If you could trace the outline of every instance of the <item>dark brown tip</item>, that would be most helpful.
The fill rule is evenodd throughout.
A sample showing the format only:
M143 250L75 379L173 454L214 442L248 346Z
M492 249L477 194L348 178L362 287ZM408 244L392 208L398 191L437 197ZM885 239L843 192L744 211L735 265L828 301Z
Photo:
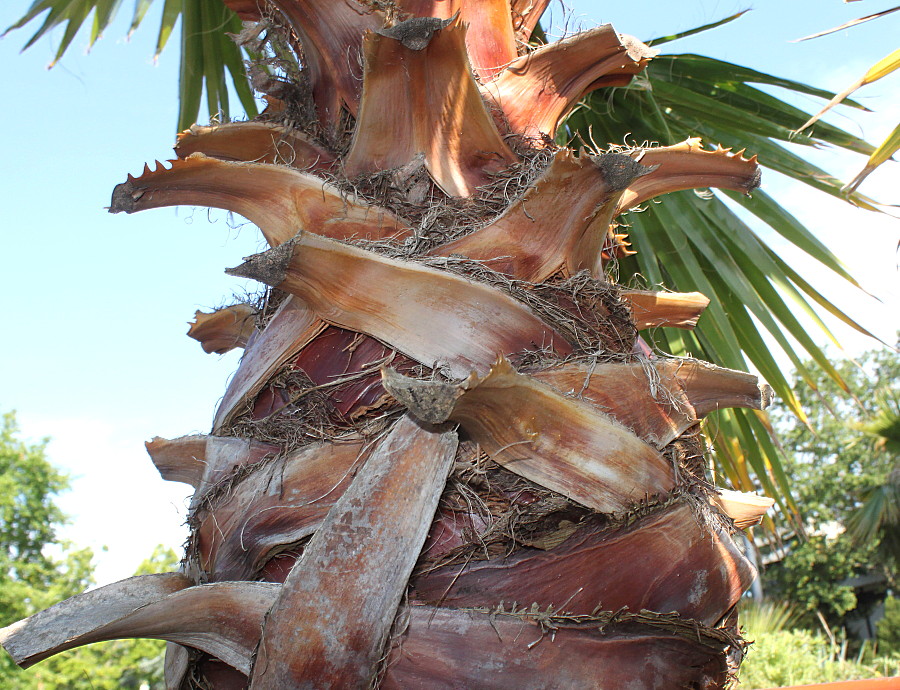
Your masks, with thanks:
M751 179L750 179L746 188L746 194L748 194L761 185L761 178L762 170L758 166L755 172Z
M108 209L110 213L117 213L121 212L132 213L135 211L135 188L133 183L133 179L129 176L127 181L116 186L113 191L110 205ZM137 198L141 198L138 193Z
M434 17L414 17L389 28L383 29L378 32L382 35L399 41L408 49L419 51L428 46L435 32L444 28L453 21L454 17L444 20Z
M629 155L614 153L607 153L596 156L591 156L591 160L602 173L606 182L612 191L620 191L625 189L636 179L655 171L659 166L644 166Z
M385 368L382 372L382 385L388 393L407 408L411 414L421 421L431 424L440 424L446 421L452 413L457 400L464 391L460 386L441 382L417 380L404 376L393 370Z
M301 235L297 234L294 238L268 250L245 258L244 263L236 267L225 269L226 274L231 276L249 278L263 283L272 287L277 287L285 280L288 268L293 257L294 247Z

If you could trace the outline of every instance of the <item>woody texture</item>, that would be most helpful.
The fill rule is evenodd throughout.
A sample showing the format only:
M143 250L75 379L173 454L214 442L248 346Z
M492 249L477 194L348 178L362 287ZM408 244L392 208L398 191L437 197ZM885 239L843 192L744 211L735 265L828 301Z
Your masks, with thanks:
M702 295L627 289L613 279L615 262L632 251L620 215L675 190L713 187L748 193L760 184L757 159L693 139L674 146L638 148L562 142L566 115L591 91L630 83L656 51L606 25L545 44L531 36L549 0L224 0L246 23L237 40L262 56L250 73L269 106L256 120L193 127L179 135L174 158L116 186L109 211L129 213L176 205L215 207L239 213L257 226L270 247L226 272L264 284L263 299L196 316L189 333L209 353L245 348L207 435L153 440L146 447L163 480L191 485L190 537L179 573L135 577L76 596L0 631L0 641L22 668L82 644L128 636L167 640L166 683L173 690L189 688L722 688L732 680L744 653L735 607L756 573L735 541L771 507L770 499L720 489L711 484L699 420L721 407L765 408L772 394L755 376L651 350L638 331L661 326L692 329L710 301Z

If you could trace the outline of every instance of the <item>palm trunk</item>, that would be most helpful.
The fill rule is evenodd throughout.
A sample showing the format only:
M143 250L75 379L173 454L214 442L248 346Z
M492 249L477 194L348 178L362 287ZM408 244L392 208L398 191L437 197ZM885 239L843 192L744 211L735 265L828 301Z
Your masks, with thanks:
M263 306L238 305L197 319L190 332L208 352L247 348L206 436L152 441L147 449L164 479L192 484L191 537L181 574L133 578L61 603L2 632L3 644L22 667L79 644L127 635L169 639L166 671L169 688L418 687L708 688L725 686L743 656L734 608L755 573L732 539L737 529L756 523L771 501L715 489L707 480L698 420L718 407L764 408L770 392L751 375L648 352L637 331L654 325L692 328L708 302L702 295L627 291L608 278L609 264L630 251L615 216L666 192L702 185L749 192L760 179L755 160L688 141L679 146L604 152L555 146L556 126L587 91L629 82L654 51L606 26L539 48L527 43L547 0L404 0L358 4L355 0L268 0L264 23L247 28L240 41L277 41L281 60L292 45L303 67L293 81L257 75L256 86L269 92L270 107L257 122L191 128L178 139L178 159L117 186L110 210L130 212L185 203L238 211L258 225L271 248L228 271L269 285ZM261 20L255 1L226 0L245 20Z

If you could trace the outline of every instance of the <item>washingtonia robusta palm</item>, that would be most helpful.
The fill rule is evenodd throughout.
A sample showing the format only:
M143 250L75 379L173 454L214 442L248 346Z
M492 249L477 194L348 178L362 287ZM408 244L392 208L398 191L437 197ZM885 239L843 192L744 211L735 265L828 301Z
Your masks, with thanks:
M703 145L693 135L718 133L696 113L722 65L700 59L697 79L677 74L691 59L668 62L645 44L605 26L544 46L529 42L546 2L407 0L389 3L227 0L245 24L237 43L258 57L252 85L267 96L268 108L253 121L187 129L178 139L176 160L128 179L114 190L110 211L127 213L180 204L227 208L257 224L271 248L228 272L269 285L263 305L236 305L198 318L191 331L207 351L247 349L207 436L153 441L147 447L163 478L193 485L190 541L181 573L133 578L72 599L4 630L3 644L25 666L72 646L126 635L168 639L167 680L170 687L545 687L623 687L713 687L724 686L743 654L733 609L754 575L731 535L759 520L772 501L714 487L708 475L698 423L721 408L764 409L772 392L749 374L657 353L637 333L648 328L692 329L709 303L714 323L694 341L725 363L743 364L742 350L767 374L756 331L741 321L765 305L784 322L783 303L772 292L766 270L789 270L717 201L673 201L640 215L624 233L621 214L663 194L711 186L746 195L760 183L757 158ZM559 128L586 93L610 93L618 115L635 114L629 132L648 126L644 108L666 98L681 104L665 127L692 135L664 147L564 147L600 102L589 100ZM753 208L839 272L839 263L763 195ZM767 452L760 422L753 417L720 417L760 444L743 450L757 468ZM673 279L683 293L625 288L624 272L634 260L654 283ZM184 26L198 26L220 7L206 0L183 7ZM632 87L655 62L666 63L649 97ZM751 120L750 143L773 154L772 131ZM744 87L717 99L728 109L758 95ZM847 146L866 147L838 130L826 131ZM611 118L599 139L617 141ZM774 164L800 165L783 149Z

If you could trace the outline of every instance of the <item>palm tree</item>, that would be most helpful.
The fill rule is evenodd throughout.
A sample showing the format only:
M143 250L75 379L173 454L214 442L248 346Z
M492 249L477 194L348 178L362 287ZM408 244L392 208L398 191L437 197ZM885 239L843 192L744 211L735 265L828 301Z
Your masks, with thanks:
M700 293L629 289L610 278L637 260L654 282L671 275L701 282L732 311L755 308L766 293L765 276L729 264L727 250L780 265L715 203L695 217L702 260L662 265L654 237L673 245L678 219L662 209L631 224L637 257L617 220L627 210L679 189L715 187L746 195L760 182L756 157L703 147L699 141L613 149L562 146L595 103L588 99L564 127L559 124L587 93L614 87L620 113L684 96L669 63L650 99L624 87L643 76L657 51L606 26L542 46L530 43L546 0L488 2L271 0L263 4L226 0L242 19L253 21L236 39L259 59L252 85L267 96L269 107L254 121L188 129L178 138L177 159L116 186L109 210L128 213L177 204L205 205L240 212L259 227L271 248L229 271L268 285L264 301L198 315L191 332L207 351L246 350L208 435L154 440L147 449L164 479L192 484L191 535L181 572L133 578L68 600L0 632L5 649L24 667L70 647L123 636L168 639L167 682L170 687L616 687L723 687L744 651L733 611L755 574L731 535L759 520L772 501L716 488L709 479L698 421L721 408L764 409L772 391L750 374L657 353L637 334L650 327L692 329L710 301ZM739 357L741 348L766 363L748 326L709 333L702 346ZM199 26L208 8L221 9L205 0L184 5L184 26ZM703 63L705 77L689 87L702 94L722 67ZM705 230L719 220L731 234L717 245ZM675 117L668 130L692 128L693 119ZM822 135L866 148L837 129ZM772 153L765 136L749 128L751 138ZM729 283L708 269L716 256ZM718 100L733 109L745 93ZM813 242L811 252L841 268ZM751 422L731 421L753 438ZM795 162L786 153L771 157L786 166ZM219 37L202 32L213 53ZM49 6L38 1L29 18Z
M878 558L884 565L890 582L900 563L900 393L885 388L876 392L874 413L864 422L852 425L872 439L872 453L882 454L894 463L884 482L866 490L860 498L862 503L851 515L847 525L848 532L855 543L862 545L876 543Z

